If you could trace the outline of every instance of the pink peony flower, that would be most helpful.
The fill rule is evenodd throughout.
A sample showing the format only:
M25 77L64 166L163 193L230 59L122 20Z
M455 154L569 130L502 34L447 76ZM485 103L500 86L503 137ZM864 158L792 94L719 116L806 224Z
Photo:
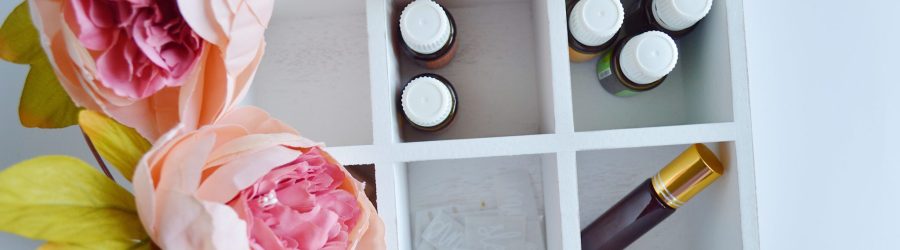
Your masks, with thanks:
M365 196L362 185L316 144L300 136L294 130L257 108L243 107L228 112L218 122L187 133L170 132L161 137L139 163L133 179L138 212L145 228L156 244L166 249L385 249L384 227L372 204Z
M136 99L145 98L157 92L164 87L180 86L188 72L197 62L204 43L201 39L185 22L174 0L144 0L138 1L116 0L68 0L63 12L69 26L83 46L95 55L97 70L101 84L120 96Z
M251 249L348 249L350 230L356 225L361 208L354 194L340 188L347 177L338 165L327 160L317 148L312 148L290 163L272 170L257 182L243 191L229 203L248 224Z
M180 123L186 131L214 122L240 101L251 83L263 53L265 45L263 34L270 18L273 4L272 0L243 1L205 0L28 0L34 23L41 36L42 45L52 64L62 86L77 106L101 112L136 130L151 141Z

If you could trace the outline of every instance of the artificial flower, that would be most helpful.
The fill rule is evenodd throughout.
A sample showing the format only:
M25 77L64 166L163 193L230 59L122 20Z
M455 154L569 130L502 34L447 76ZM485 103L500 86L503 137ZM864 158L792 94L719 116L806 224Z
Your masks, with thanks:
M133 179L138 213L147 232L158 246L167 249L385 249L383 223L377 215L373 205L364 194L364 184L357 181L339 164L321 149L320 145L302 137L294 130L256 107L241 107L228 112L218 122L187 133L170 132L162 136L139 162Z
M62 86L78 106L104 113L126 125L134 128L144 137L152 141L178 124L182 124L184 132L216 121L226 111L238 103L249 87L264 51L265 43L262 35L267 27L273 4L271 0L255 2L202 0L183 1L171 0L29 0L33 22L40 34L42 45ZM228 2L228 8L217 8L212 18L207 18L209 9L194 8L187 6L193 4L222 7ZM216 33L209 32L209 27L221 27ZM238 36L243 39L229 39Z

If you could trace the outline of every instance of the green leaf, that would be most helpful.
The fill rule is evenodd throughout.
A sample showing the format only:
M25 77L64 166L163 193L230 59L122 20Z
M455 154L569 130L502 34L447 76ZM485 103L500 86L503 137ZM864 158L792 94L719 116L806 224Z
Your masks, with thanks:
M24 1L13 10L0 28L0 58L14 63L23 64L29 64L43 55L43 51L40 45L39 37L38 33L33 24L30 16L28 2Z
M78 109L61 85L46 55L42 49L38 32L32 23L27 2L23 2L13 10L0 28L0 58L14 63L31 65L23 90L19 106L19 116L21 124L26 127L47 128L62 128L77 124L77 113Z
M23 89L19 105L19 116L21 124L26 127L49 128L62 128L77 124L78 109L60 84L46 56L42 52L38 60L33 61Z
M134 129L121 124L116 121L97 112L88 110L82 110L79 114L78 123L94 144L101 156L118 169L120 173L130 181L134 173L134 169L141 158L150 148L151 144L145 139Z
M90 166L76 158L65 156L42 156L18 163L0 173L0 230L33 239L45 240L59 244L89 245L105 241L135 242L148 238L137 215L134 198L130 193Z

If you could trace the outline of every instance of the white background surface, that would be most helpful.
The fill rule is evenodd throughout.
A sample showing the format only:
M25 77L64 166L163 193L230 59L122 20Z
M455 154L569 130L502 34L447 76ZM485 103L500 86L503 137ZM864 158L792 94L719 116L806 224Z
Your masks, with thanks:
M900 71L900 39L895 12L900 6L899 1L818 1L748 0L744 2L747 31L751 106L757 182L760 241L762 249L898 249L900 215L897 211L900 201L896 194L896 184L900 175L900 98L900 82L896 76Z
M744 2L747 31L750 85L758 198L760 244L763 249L896 249L895 239L900 238L900 215L895 210L900 204L894 188L900 174L900 146L893 141L900 140L900 83L895 76L900 70L900 36L894 11L900 7L900 1L813 1L748 0ZM70 154L92 162L76 127L62 130L21 129L16 115L19 96L27 67L0 62L0 141L0 167L41 154ZM0 233L0 249L32 249L38 244ZM18 1L3 1L0 5L0 16L5 17Z

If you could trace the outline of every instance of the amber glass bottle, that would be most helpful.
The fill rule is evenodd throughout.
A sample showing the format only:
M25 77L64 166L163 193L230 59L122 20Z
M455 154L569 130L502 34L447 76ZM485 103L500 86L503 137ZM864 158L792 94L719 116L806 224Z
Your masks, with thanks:
M670 215L677 209L723 174L724 168L714 154L704 144L694 144L651 178L645 181L609 209L581 232L582 250L608 250L623 249L632 243Z
M610 93L617 96L624 97L632 96L655 88L661 84L676 65L678 57L678 51L675 42L667 35L658 31L649 31L639 35L623 39L617 47L604 54L597 62L596 70L598 79L602 87Z
M707 15L712 5L712 0L635 0L632 4L626 7L626 14L624 24L622 29L625 36L630 36L635 35L652 30L658 30L667 34L676 39L688 34L697 25L695 24Z
M441 68L449 64L455 55L458 46L457 37L457 29L455 21L449 12L433 0L415 0L405 7L400 16L399 25L403 53L420 65L429 69L436 69Z
M439 75L430 73L425 73L414 77L405 85L398 99L399 106L403 112L403 116L410 126L421 131L434 132L445 128L451 124L454 119L457 112L458 100L454 87L447 79Z
M612 48L616 41L616 36L622 25L624 18L624 11L622 6L620 0L573 0L567 2L568 38L570 60L573 62L585 62L597 57L604 52Z

